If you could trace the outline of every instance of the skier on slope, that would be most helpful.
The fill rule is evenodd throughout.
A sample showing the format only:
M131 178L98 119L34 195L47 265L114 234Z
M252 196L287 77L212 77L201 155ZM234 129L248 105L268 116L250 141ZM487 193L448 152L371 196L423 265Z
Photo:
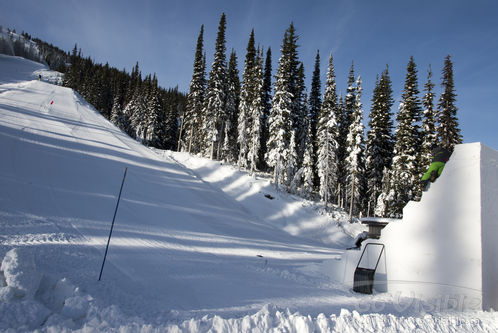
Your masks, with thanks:
M428 188L429 182L433 182L440 176L442 172L446 162L448 161L451 154L447 149L440 147L436 147L432 153L433 158L429 168L422 178L422 185L425 192Z

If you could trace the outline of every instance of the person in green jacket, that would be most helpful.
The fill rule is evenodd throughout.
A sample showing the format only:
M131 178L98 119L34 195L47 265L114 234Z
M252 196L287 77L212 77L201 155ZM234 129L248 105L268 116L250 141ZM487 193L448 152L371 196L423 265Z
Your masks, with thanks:
M441 174L444 168L446 162L448 161L451 154L446 148L438 147L433 150L432 154L433 158L428 170L423 176L421 180L422 180L422 184L425 192L428 188L429 182L434 182Z

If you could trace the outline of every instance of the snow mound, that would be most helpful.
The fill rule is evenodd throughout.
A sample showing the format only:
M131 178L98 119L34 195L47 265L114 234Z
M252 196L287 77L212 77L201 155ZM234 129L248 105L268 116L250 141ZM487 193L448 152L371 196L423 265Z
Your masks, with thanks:
M21 298L32 299L39 286L41 279L41 275L37 272L33 252L26 248L14 248L8 252L3 259L0 270L0 278L6 286L4 287L12 291L12 297ZM5 294L11 294L11 292Z
M7 252L2 261L0 276L0 298L1 302L0 309L0 329L12 328L16 327L22 330L31 330L52 323L64 323L66 327L74 328L86 318L92 305L93 298L80 292L81 291L65 278L57 281L41 274L35 262L35 255L30 247L14 248Z

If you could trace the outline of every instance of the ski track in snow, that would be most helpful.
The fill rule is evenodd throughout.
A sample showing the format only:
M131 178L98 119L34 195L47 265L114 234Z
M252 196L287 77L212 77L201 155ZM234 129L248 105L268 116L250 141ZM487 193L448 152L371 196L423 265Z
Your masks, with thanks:
M149 150L126 136L102 117L77 94L69 89L36 80L39 73L52 82L57 81L57 74L34 62L0 55L0 187L0 330L80 331L243 332L335 332L498 331L498 316L493 312L441 312L413 299L398 300L395 295L383 294L368 296L355 294L347 287L331 280L323 262L339 259L344 247L360 229L333 221L314 204L274 190L267 180L248 176L227 165L178 153ZM101 282L97 281L123 171L126 165L128 173ZM270 194L276 199L268 200L264 194ZM344 216L336 214L337 220L344 220Z

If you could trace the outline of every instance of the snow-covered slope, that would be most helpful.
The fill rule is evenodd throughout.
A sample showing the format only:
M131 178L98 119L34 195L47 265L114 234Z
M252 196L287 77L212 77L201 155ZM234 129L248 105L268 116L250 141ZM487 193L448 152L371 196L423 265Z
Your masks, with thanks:
M373 297L353 294L346 286L332 282L322 263L338 259L350 237L315 210L293 197L272 192L277 200L269 200L263 196L268 191L267 182L253 179L252 191L245 192L246 178L219 173L222 168L212 162L186 162L190 157L169 152L154 152L132 140L107 121L72 90L36 80L41 71L44 78L56 75L39 64L18 58L0 56L0 255L0 329L41 330L82 329L92 331L135 331L146 330L203 332L208 330L227 331L273 331L366 330L458 329L491 330L498 328L497 316L492 312L425 314L424 309L413 307L398 309L394 298L387 294ZM125 166L128 170L102 281L97 281ZM187 164L204 165L203 170L187 168L180 160ZM228 185L239 183L236 191Z

